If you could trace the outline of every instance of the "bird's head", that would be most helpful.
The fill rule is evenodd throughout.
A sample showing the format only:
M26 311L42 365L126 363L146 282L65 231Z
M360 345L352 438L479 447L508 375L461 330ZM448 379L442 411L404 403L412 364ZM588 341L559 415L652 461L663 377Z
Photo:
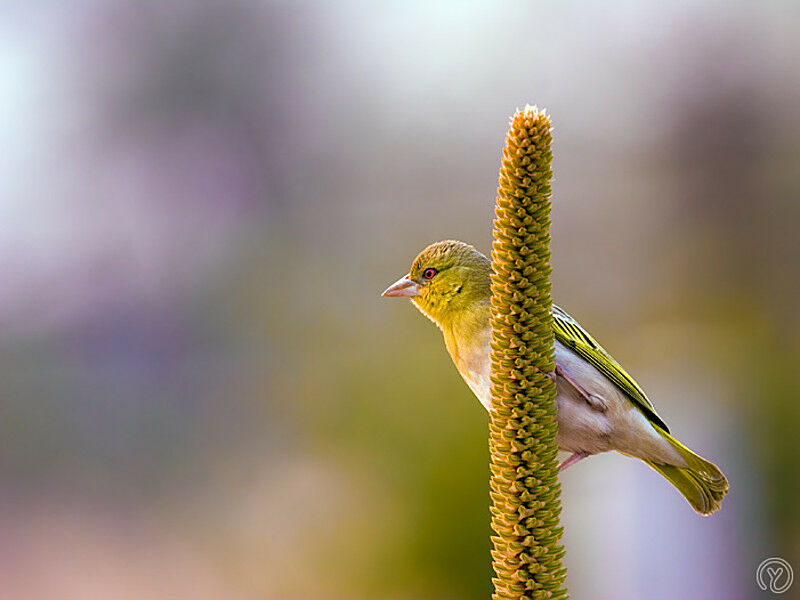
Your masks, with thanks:
M413 261L409 273L393 284L382 293L384 297L410 298L422 312L441 327L445 327L467 311L474 309L477 303L489 302L491 293L490 288L490 260L472 246L459 241L448 240L435 243L422 250Z

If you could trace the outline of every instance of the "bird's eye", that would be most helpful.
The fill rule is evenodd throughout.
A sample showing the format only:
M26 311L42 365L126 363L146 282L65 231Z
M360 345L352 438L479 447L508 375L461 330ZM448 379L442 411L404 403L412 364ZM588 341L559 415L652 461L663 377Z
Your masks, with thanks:
M424 270L422 275L424 279L429 280L433 278L437 273L438 272L436 269L432 268L428 268Z

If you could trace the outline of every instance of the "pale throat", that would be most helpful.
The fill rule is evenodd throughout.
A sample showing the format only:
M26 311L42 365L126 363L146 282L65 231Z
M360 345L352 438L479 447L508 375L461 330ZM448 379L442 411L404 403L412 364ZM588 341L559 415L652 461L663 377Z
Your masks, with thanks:
M489 317L489 306L487 302L486 306L478 306L474 310L462 311L454 315L450 322L441 326L447 349L461 374L481 374L486 371L488 358L488 349L491 333Z

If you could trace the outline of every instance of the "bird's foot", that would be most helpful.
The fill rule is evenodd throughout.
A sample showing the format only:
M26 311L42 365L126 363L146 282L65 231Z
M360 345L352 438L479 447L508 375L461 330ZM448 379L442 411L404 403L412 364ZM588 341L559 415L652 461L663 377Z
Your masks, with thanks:
M565 373L565 372L560 366L556 365L555 374L561 377L575 389L587 402L592 408L603 413L607 410L608 406L606 402L602 397L589 393L581 386Z
M560 464L560 470L562 471L572 465L589 456L589 454L585 452L575 452L569 457Z

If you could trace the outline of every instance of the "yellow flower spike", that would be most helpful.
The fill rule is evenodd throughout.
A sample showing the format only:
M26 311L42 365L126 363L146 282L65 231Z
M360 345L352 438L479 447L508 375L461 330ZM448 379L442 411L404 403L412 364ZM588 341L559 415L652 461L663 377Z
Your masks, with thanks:
M550 119L544 111L528 106L512 117L502 158L496 204L492 253L492 324L491 364L492 404L490 427L492 526L497 535L493 536L494 599L564 599L568 597L564 583L566 572L562 565L564 551L560 541L562 530L557 521L561 510L556 456L555 383L546 375L554 371L553 336L549 274L551 147Z

